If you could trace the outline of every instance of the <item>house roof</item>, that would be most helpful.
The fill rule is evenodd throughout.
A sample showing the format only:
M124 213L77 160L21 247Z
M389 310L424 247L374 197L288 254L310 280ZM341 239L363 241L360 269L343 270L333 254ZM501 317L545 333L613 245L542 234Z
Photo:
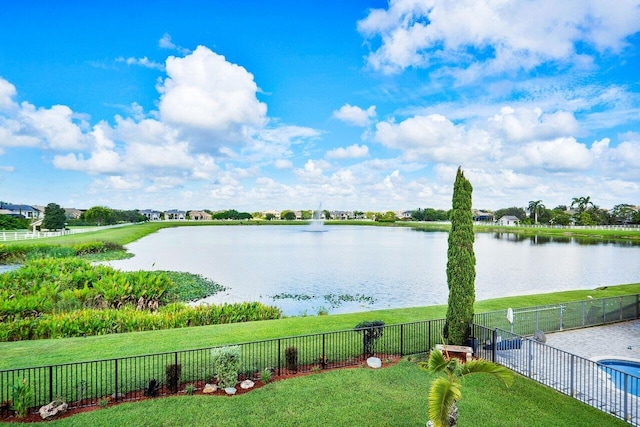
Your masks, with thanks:
M499 221L505 220L510 221L520 221L520 218L519 218L515 216L509 215L505 215L500 218Z

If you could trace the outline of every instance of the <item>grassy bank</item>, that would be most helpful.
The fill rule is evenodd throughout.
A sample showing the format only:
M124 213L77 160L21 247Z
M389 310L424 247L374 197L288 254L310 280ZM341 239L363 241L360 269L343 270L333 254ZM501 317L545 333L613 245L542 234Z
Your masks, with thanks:
M271 383L249 393L233 397L197 395L163 398L119 405L86 413L47 423L51 426L70 427L91 425L95 427L116 425L165 426L187 425L192 427L216 425L235 426L410 426L425 425L427 418L427 389L434 375L418 369L415 363L403 361L396 365L378 370L360 368L331 371ZM624 422L536 383L517 376L513 385L507 389L493 377L472 376L464 383L463 398L459 404L459 426L512 426L525 424L533 426L581 426L592 425L625 426ZM18 426L22 424L7 422L6 426Z
M350 329L363 320L382 320L387 324L392 324L439 318L444 318L446 311L446 305L383 310L336 315L286 318L277 320L206 326L77 338L38 340L0 343L0 369L35 366L118 357L138 355L158 352L182 350L297 335ZM502 298L475 302L475 312L491 311L510 307L515 308L583 300L589 297L600 298L640 293L640 283L631 285L611 286L602 289L569 291L545 294Z

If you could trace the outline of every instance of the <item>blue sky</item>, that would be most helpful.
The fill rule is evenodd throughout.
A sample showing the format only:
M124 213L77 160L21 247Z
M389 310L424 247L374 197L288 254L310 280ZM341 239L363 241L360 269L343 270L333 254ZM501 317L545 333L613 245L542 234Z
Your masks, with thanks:
M0 26L0 201L83 208L99 205L120 209L312 209L321 202L326 209L387 211L427 207L449 209L455 170L461 165L474 188L473 207L495 209L541 200L549 209L585 195L605 209L620 203L640 204L640 1L602 1L558 2L549 0L448 2L433 0L363 1L139 1L24 1L3 1Z

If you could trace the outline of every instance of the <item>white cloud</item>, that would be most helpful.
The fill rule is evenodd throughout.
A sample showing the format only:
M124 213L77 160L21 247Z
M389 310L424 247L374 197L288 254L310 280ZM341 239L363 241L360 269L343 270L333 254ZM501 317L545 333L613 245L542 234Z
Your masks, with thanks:
M190 52L189 49L184 48L173 43L171 35L165 32L158 42L158 47L162 48L163 49L175 50L183 54L186 54Z
M171 37L171 35L167 33L164 33L160 40L159 39L158 45L160 48L167 49L175 49L176 45L172 42Z
M0 166L0 171L7 172L9 173L14 172L15 168L14 166ZM1 150L0 153L1 154L2 154Z
M367 126L376 115L376 107L372 105L365 110L359 107L348 104L344 104L340 109L333 112L333 117L346 123L355 126Z
M618 167L623 168L631 168L640 169L640 141L624 141L614 148L611 151L612 160L617 163Z
M257 129L263 128L266 123L267 106L256 98L258 88L251 74L245 68L229 62L222 56L203 46L198 46L194 52L182 58L170 56L166 62L167 77L158 88L161 94L159 108L161 120L180 128L196 148L205 151L214 151L224 143L247 142Z
M481 158L495 150L496 143L483 130L468 129L462 125L457 125L440 114L432 114L427 116L417 116L411 117L397 124L390 121L380 122L376 125L375 140L388 147L401 150L405 158L410 161L419 160L450 162L456 163Z
M585 52L619 52L627 43L626 38L640 30L640 9L635 1L619 2L613 7L603 0L587 0L579 2L557 2L553 0L537 0L526 2L489 0L450 2L431 0L391 0L387 9L372 9L366 18L357 23L361 35L380 43L367 57L368 64L375 69L388 73L398 72L408 67L428 67L435 64L449 66L457 72L464 68L472 77L460 77L467 80L482 75L523 69L528 70L545 63L570 63L588 66L592 60ZM582 44L578 53L577 44Z
M572 113L562 111L544 114L540 108L529 109L525 108L514 109L510 107L503 107L500 112L489 119L489 122L494 125L494 129L505 137L508 141L519 141L544 140L573 135L577 132L579 127L577 121Z
M324 169L330 168L330 164L323 160L316 160L308 159L303 168L296 169L294 172L300 179L307 181L317 181L320 179L324 179Z
M366 157L369 152L367 145L359 145L355 144L347 147L341 147L331 150L326 153L326 157L330 159L338 159L357 158Z
M16 95L16 90L15 86L6 80L0 77L0 111L7 110L15 108L16 104L13 99Z
M293 165L291 161L286 159L277 159L274 163L274 167L277 169L289 169L293 167Z
M120 57L115 60L118 62L123 62L129 65L134 65L141 66L147 68L163 70L165 66L161 63L158 63L150 60L146 57L138 58L130 57L128 58Z

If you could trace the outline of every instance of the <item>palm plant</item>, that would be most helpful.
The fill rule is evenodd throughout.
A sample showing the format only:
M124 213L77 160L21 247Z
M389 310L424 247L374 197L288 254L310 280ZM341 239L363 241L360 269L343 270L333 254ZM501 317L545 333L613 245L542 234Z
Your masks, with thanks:
M535 219L534 220L534 224L538 224L538 215L540 211L546 208L542 202L542 200L532 201L534 200L530 201L529 202L528 208L531 216L531 214L533 214Z
M430 352L428 360L419 364L420 368L436 373L444 372L447 376L440 376L431 383L428 400L428 413L431 421L435 427L453 427L457 425L457 409L456 402L462 398L461 390L462 386L461 381L464 376L476 373L485 373L497 376L508 388L513 382L513 373L505 367L489 361L481 359L472 360L464 363L455 358L445 358L441 350L435 349Z

